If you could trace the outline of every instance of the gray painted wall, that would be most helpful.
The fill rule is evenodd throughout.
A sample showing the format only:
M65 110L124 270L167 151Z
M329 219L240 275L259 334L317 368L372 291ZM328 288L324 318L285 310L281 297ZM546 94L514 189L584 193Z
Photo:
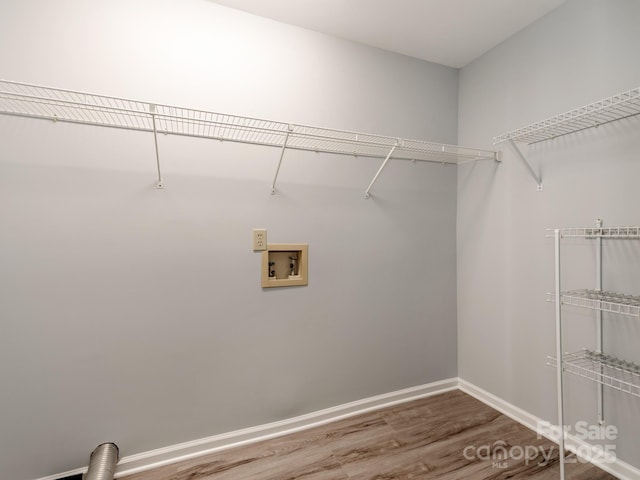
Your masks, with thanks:
M594 225L596 217L603 218L606 225L640 224L639 158L640 142L638 117L524 148L535 169L543 176L544 192L537 192L534 181L508 148L502 166L479 164L458 168L458 344L459 376L544 419L556 420L554 370L545 366L545 356L554 353L554 306L545 302L545 293L554 289L553 241L545 238L545 228ZM572 0L461 70L459 104L459 142L490 148L491 137L640 85L640 64L636 50L640 42L640 2L632 0ZM639 467L640 405L637 399L608 391L605 400L608 421L620 428L616 450L620 458ZM604 288L629 293L640 293L640 244L628 242L607 243L604 252ZM590 243L567 241L563 262L565 288L595 287L595 249ZM640 327L637 321L614 317L606 319L605 348L639 363ZM567 379L567 424L574 426L578 420L595 421L595 386L580 379ZM566 309L566 351L594 345L594 314Z
M372 200L363 200L364 190L380 164L378 160L287 152L281 172L277 197L268 193L279 152L273 149L182 138L159 137L166 189L154 189L155 163L151 135L1 116L0 121L0 314L2 330L0 337L0 479L28 480L87 465L89 451L100 442L115 441L126 455L293 416L350 401L457 375L455 234L456 168L393 161L376 184ZM0 78L273 119L456 143L458 71L234 12L203 0L80 1L6 0L0 3ZM309 287L262 291L259 285L260 255L251 251L251 228L267 227L270 242L309 242Z

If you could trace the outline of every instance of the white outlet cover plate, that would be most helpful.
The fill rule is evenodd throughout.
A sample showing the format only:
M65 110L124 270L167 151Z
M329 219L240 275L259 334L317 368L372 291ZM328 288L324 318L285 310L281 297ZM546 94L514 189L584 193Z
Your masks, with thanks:
M266 229L253 229L253 251L262 251L267 249L267 233Z

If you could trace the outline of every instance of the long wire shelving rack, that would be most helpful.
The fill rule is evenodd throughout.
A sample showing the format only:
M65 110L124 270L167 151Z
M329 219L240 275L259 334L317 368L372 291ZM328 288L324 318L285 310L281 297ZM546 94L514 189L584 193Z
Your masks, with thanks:
M0 80L0 113L34 118L132 130L154 133L158 166L158 184L162 184L157 142L157 133L220 140L281 148L280 162L272 185L272 193L275 193L275 185L285 149L292 149L337 154L378 158L383 158L384 162L366 191L367 195L388 161L394 159L452 164L478 160L499 160L497 151L493 151L440 143L296 124L159 104L4 80Z
M612 96L529 125L494 137L494 144L509 140L532 144L555 138L640 114L640 87Z
M538 186L538 191L542 190L542 181L540 177L533 169L515 142L534 144L602 125L612 122L635 116L640 114L640 87L632 89L569 111L497 136L493 140L494 145L506 142L512 147L517 156L524 164Z

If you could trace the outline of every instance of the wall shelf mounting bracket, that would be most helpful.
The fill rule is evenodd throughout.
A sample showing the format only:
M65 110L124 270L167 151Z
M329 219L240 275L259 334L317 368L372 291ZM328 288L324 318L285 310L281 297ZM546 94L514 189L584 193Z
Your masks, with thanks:
M516 155L521 161L525 167L536 183L537 187L537 191L543 191L542 181L540 177L534 170L515 142L511 139L507 140L507 142L510 146Z
M371 189L386 166L391 157L398 145L397 142L391 149L384 160L382 164L375 175L373 179L367 188L365 192L365 199L369 199L371 197L370 192Z
M158 178L156 184L156 188L160 189L164 188L164 183L162 179L161 172L158 143L157 134L156 118L155 109L155 104L149 104L149 110L151 114L152 123L153 129L156 159L157 170Z
M276 184L282 162L290 135L293 129L290 124L287 131L282 145L280 157L271 187L271 195L275 195L277 191L276 188Z

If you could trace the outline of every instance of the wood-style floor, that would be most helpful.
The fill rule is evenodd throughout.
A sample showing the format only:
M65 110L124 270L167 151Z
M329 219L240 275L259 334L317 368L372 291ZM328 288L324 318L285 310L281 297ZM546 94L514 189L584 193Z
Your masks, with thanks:
M559 473L557 446L548 440L538 439L535 433L466 394L456 390L350 418L293 434L225 451L126 477L125 480L348 480L434 479L558 479ZM589 464L577 462L567 465L567 478L574 480L600 480L616 478ZM545 465L541 464L548 455L552 460Z

